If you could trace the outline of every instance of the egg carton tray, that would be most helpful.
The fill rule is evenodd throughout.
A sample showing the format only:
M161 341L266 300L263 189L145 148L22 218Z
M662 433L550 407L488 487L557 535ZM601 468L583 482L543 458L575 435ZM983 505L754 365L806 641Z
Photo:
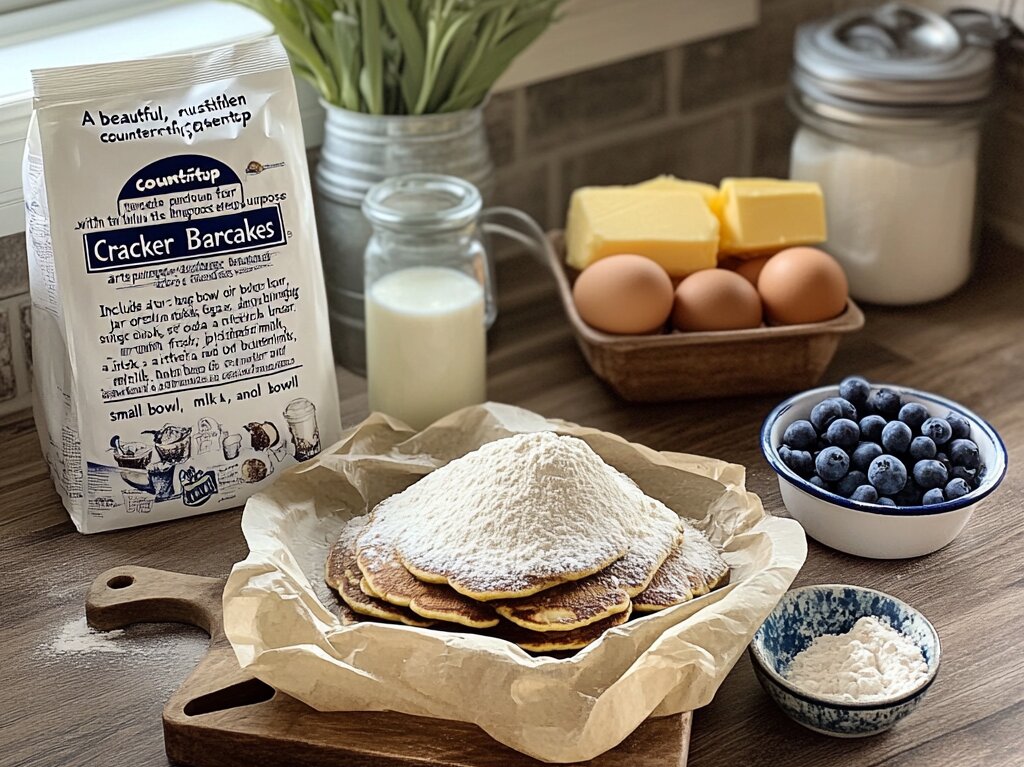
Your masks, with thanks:
M672 401L796 391L814 386L821 378L835 353L842 335L856 331L863 327L864 315L851 298L842 314L825 322L783 326L763 326L753 329L707 332L668 332L644 335L613 335L596 330L585 323L577 312L572 294L572 286L579 272L564 263L564 232L556 230L548 233L547 261L557 283L561 300L580 349L594 374L625 400L640 402Z

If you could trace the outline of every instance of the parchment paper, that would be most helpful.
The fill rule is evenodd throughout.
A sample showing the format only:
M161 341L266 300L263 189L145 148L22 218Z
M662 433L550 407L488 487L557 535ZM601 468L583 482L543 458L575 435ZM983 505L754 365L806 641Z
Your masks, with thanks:
M491 403L458 411L419 433L385 415L373 414L312 462L282 473L273 486L249 499L241 523L251 554L233 568L224 593L224 627L242 667L268 684L322 711L385 710L475 723L499 742L546 762L587 761L618 744L647 717L674 714L706 705L772 608L793 581L806 556L806 539L798 522L766 515L757 496L744 490L744 467L698 456L654 451L609 433L543 417L522 409ZM505 641L480 635L369 623L343 627L336 614L337 598L322 581L326 552L348 517L364 514L383 498L402 490L428 472L484 444L515 433L543 430L582 437L608 463L631 476L644 491L691 520L722 548L731 569L731 584L700 599L623 624L569 659L533 656Z

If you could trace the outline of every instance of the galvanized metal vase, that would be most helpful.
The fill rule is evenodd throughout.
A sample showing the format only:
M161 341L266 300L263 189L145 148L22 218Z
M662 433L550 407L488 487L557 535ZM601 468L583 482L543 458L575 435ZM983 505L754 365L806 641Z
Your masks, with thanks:
M315 205L328 302L334 357L337 363L355 372L365 374L365 345L363 252L372 232L360 209L364 195L372 185L388 177L413 172L443 173L460 177L477 186L486 202L492 195L494 179L481 108L452 113L420 116L378 116L348 111L325 103L326 115L324 139L315 176Z

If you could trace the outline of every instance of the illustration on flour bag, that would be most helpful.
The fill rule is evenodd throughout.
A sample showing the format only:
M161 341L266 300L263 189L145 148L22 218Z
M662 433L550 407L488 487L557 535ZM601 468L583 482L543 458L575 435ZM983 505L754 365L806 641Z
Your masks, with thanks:
M148 523L238 506L280 470L310 458L339 437L341 428L320 260L300 118L288 58L276 37L198 53L112 64L34 71L34 109L23 166L32 306L35 414L42 446L55 486L79 531L92 532Z

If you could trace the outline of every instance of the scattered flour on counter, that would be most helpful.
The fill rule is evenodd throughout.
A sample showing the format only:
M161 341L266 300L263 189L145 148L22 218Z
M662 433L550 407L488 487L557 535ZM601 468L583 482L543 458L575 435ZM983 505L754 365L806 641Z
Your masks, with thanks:
M900 695L910 691L928 675L928 667L920 649L914 642L885 622L873 617L865 617L858 620L849 633L838 635L825 635L815 638L807 648L795 656L784 676L793 685L809 693L846 702L868 702Z
M124 653L128 651L128 646L117 641L125 636L125 631L121 629L110 631L99 631L90 627L84 617L70 621L63 626L57 636L46 648L51 653L55 655L73 655L97 653Z

